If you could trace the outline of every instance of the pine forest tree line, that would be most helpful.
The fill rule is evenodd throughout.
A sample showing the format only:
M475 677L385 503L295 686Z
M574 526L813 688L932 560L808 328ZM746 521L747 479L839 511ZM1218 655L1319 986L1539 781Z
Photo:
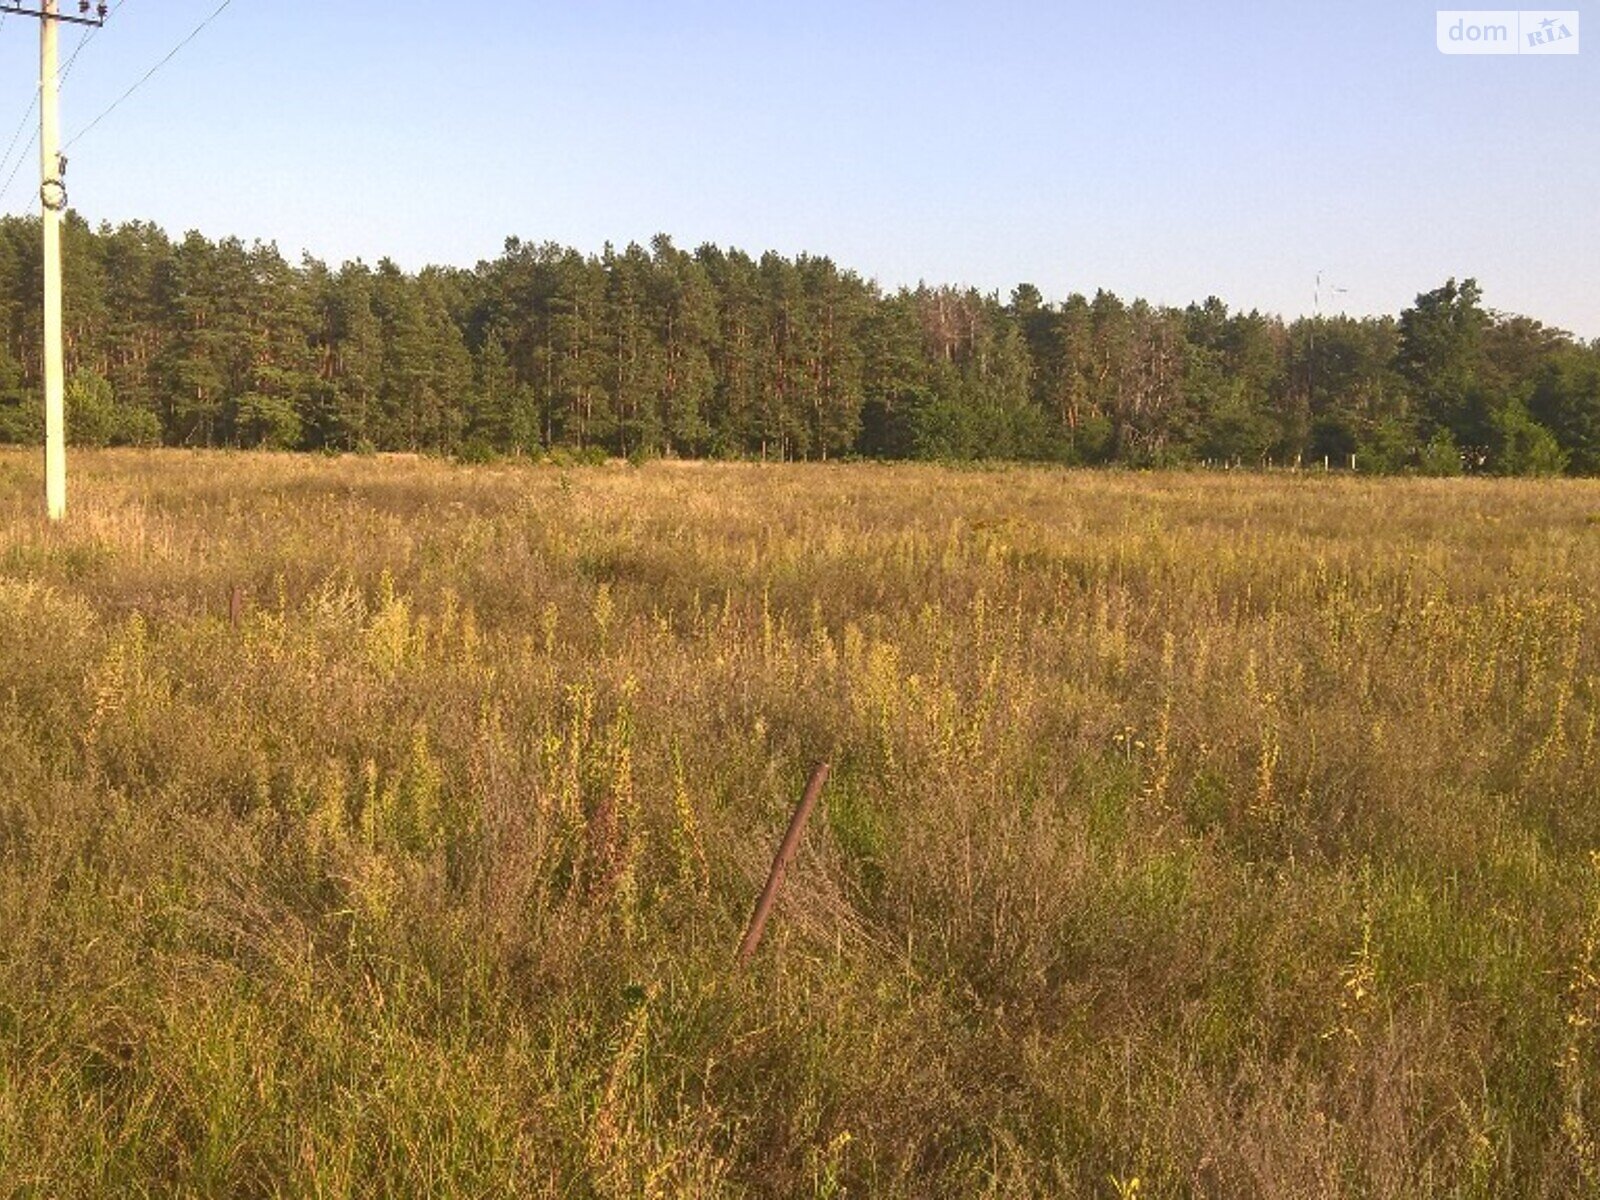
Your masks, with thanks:
M177 241L147 222L93 228L69 213L65 259L69 437L78 444L155 444L347 451L398 450L487 458L499 455L661 456L822 460L842 457L1027 460L1126 465L1350 463L1376 471L1600 474L1600 345L1485 307L1477 282L1449 280L1394 318L1283 318L1232 311L1215 298L1180 309L1124 300L1106 291L1049 304L1034 285L1020 284L1007 300L970 289L925 286L889 292L822 257L680 249L666 236L597 255L511 238L498 258L469 269L286 261L274 244L188 235ZM37 220L9 216L0 220L0 441L42 440L39 372L41 271Z

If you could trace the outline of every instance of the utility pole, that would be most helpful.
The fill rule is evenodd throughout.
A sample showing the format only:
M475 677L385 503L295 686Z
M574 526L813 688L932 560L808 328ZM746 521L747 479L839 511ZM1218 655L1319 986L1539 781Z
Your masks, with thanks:
M59 108L57 0L44 0L40 20L41 177L40 194L43 232L44 384L46 438L45 465L47 510L50 521L60 521L66 513L66 482L60 216L66 201L59 152Z
M108 6L100 2L91 17L88 0L79 0L77 17L58 13L58 0L39 0L39 9L31 10L16 2L0 6L0 12L31 16L40 20L40 194L43 241L43 368L46 438L45 456L46 502L49 520L62 520L66 507L66 476L60 222L68 201L64 184L65 160L59 151L58 29L62 21L84 25L103 26Z
M1314 289L1314 309L1309 340L1307 370L1308 368L1308 408L1315 414L1316 353L1315 341L1321 318L1320 300L1323 284L1323 271L1318 271L1315 276ZM1343 287L1335 286L1331 290L1337 294L1343 294L1349 290Z

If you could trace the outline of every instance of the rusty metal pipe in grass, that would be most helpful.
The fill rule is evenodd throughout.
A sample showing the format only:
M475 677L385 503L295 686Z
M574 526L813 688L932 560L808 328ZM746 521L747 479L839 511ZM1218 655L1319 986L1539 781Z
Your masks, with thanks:
M830 763L822 762L815 766L803 796L793 816L775 857L765 886L757 902L738 952L737 961L742 967L756 950L780 888L787 867L796 852L807 821L819 797L830 772Z

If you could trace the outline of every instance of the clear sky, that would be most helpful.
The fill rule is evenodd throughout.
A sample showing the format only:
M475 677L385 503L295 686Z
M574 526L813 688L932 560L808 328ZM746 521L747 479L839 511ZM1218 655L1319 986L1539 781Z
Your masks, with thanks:
M677 241L827 255L890 288L923 280L1000 292L1031 281L1053 300L1099 287L1176 305L1216 293L1236 308L1310 312L1315 274L1348 291L1323 300L1323 311L1395 312L1448 277L1477 276L1490 306L1600 338L1600 6L1583 12L1589 43L1577 57L1445 57L1435 48L1435 6L1400 0L1155 3L691 0L528 0L524 2L237 0L144 87L70 150L70 200L90 220L152 219L169 230L276 240L286 255L468 265L498 254L507 235L597 250L666 231ZM68 139L212 12L220 0L123 0L106 29L87 44L62 92ZM33 96L37 75L36 23L13 15L0 24L0 138L9 138ZM36 148L0 202L11 213L34 205ZM63 32L64 60L80 35Z

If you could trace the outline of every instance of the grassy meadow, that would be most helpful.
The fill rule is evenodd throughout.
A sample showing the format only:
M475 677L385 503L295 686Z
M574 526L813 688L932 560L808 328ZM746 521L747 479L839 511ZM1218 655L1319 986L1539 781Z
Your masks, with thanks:
M0 1196L1546 1197L1600 1195L1600 484L837 465L461 466L436 461L136 452L75 453L68 523L46 526L37 452L0 453ZM834 770L759 953L741 972L732 955L788 816L817 760Z

